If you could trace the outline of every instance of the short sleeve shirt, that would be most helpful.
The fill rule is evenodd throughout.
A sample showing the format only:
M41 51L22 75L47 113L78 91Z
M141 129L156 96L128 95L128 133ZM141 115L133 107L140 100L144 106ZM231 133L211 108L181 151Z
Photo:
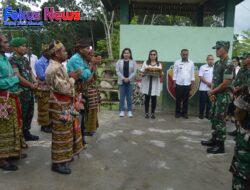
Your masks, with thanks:
M229 58L224 59L226 60L220 60L216 62L214 66L213 77L213 88L217 88L223 81L225 79L229 79L233 80L234 78L234 66L229 59Z
M210 66L207 64L203 65L202 65L199 70L199 75L200 77L204 77L206 81L210 82L211 84L213 77L213 66ZM205 83L201 81L200 84L199 90L202 91L209 91L210 89Z
M19 56L15 54L12 54L14 55L10 57L9 61L13 68L14 72L19 72L21 76L27 80L27 81L32 82L33 82L32 77L32 70L30 66L29 62L27 58L23 56ZM29 88L21 85L19 86L24 90L29 90Z

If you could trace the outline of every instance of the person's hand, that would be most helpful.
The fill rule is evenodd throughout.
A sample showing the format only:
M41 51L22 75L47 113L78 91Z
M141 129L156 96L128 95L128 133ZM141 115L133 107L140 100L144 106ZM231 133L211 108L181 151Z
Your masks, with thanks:
M234 95L235 94L239 91L240 91L241 88L237 86L237 88L236 86L233 90Z
M126 83L128 83L130 81L129 78L125 78L123 81Z
M88 78L87 82L90 83L92 82L93 78L93 74Z
M214 94L213 95L213 91L209 91L208 93L209 99L210 97L211 102L215 102L216 100L216 98Z
M100 56L96 56L98 57L92 57L91 59L91 63L95 65L96 64L101 62L102 61L102 57Z
M82 71L83 70L79 69L75 72L77 78L79 78L82 73Z
M144 72L140 72L140 76L143 77L144 77Z
M191 81L191 90L195 88L195 84L194 81Z
M193 96L192 95L192 90L190 90L189 93L189 97Z
M34 86L34 88L38 88L38 83L37 82L33 84Z
M37 89L38 85L37 83L32 84L34 83L30 84L30 88L33 90Z
M173 87L176 88L176 81L173 82Z
M212 86L212 84L208 82L206 83L209 88L213 87Z

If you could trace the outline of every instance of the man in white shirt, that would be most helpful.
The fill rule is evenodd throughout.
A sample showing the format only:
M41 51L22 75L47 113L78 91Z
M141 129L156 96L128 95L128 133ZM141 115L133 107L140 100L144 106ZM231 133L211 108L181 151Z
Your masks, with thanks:
M178 118L182 116L187 119L188 119L188 102L190 94L191 91L194 86L195 77L194 74L194 63L190 60L188 59L189 55L189 50L185 49L184 48L181 52L181 59L176 61L174 65L174 74L173 76L174 84L176 92L176 104L175 117Z
M208 96L208 93L211 89L212 82L213 76L213 71L214 59L213 55L208 55L207 58L207 64L201 66L199 70L200 85L199 88L199 118L202 119L204 118L204 112L206 108L205 117L209 119L209 115L211 104L210 100Z

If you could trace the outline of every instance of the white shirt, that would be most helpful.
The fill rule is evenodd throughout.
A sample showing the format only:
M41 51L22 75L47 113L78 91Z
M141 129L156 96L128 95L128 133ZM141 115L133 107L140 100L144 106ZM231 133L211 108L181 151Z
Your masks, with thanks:
M152 80L151 96L160 96L160 94L162 90L162 86L163 86L160 80L160 77L153 77ZM150 82L150 78L149 76L146 76L142 77L141 87L141 91L143 94L147 94L148 96ZM162 64L157 65L153 66L151 65L147 65L146 61L145 61L142 66L141 71L141 72L145 72L145 69L150 67L153 68L157 68L162 69Z
M189 60L186 62L182 62L182 60L178 60L174 63L174 67L173 80L177 82L175 83L178 85L182 85L189 86L191 83L191 81L195 81L194 68L194 63L190 60Z
M236 66L235 69L235 76L236 76L241 68L240 66Z
M210 66L207 64L203 65L202 65L199 70L199 77L204 77L206 81L210 82L211 84L213 77L213 68L215 67L211 66ZM200 81L200 85L199 90L202 91L209 91L210 89L204 82Z
M36 55L32 54L31 53L30 60L30 65L33 73L35 77L37 77L35 69L35 64L38 59L38 57ZM30 55L26 54L23 56L26 57L29 61L29 56Z
M67 64L68 60L67 60L63 62L62 63L62 64L67 72Z

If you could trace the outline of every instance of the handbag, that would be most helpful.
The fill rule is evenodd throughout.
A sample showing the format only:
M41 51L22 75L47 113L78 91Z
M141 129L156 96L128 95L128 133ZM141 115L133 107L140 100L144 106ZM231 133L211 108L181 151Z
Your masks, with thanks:
M5 100L1 103L0 104L0 119L2 119L9 120L10 116L13 111L13 107L9 104L7 103L9 98L9 92L7 92L7 96ZM4 98L3 96L2 98Z

